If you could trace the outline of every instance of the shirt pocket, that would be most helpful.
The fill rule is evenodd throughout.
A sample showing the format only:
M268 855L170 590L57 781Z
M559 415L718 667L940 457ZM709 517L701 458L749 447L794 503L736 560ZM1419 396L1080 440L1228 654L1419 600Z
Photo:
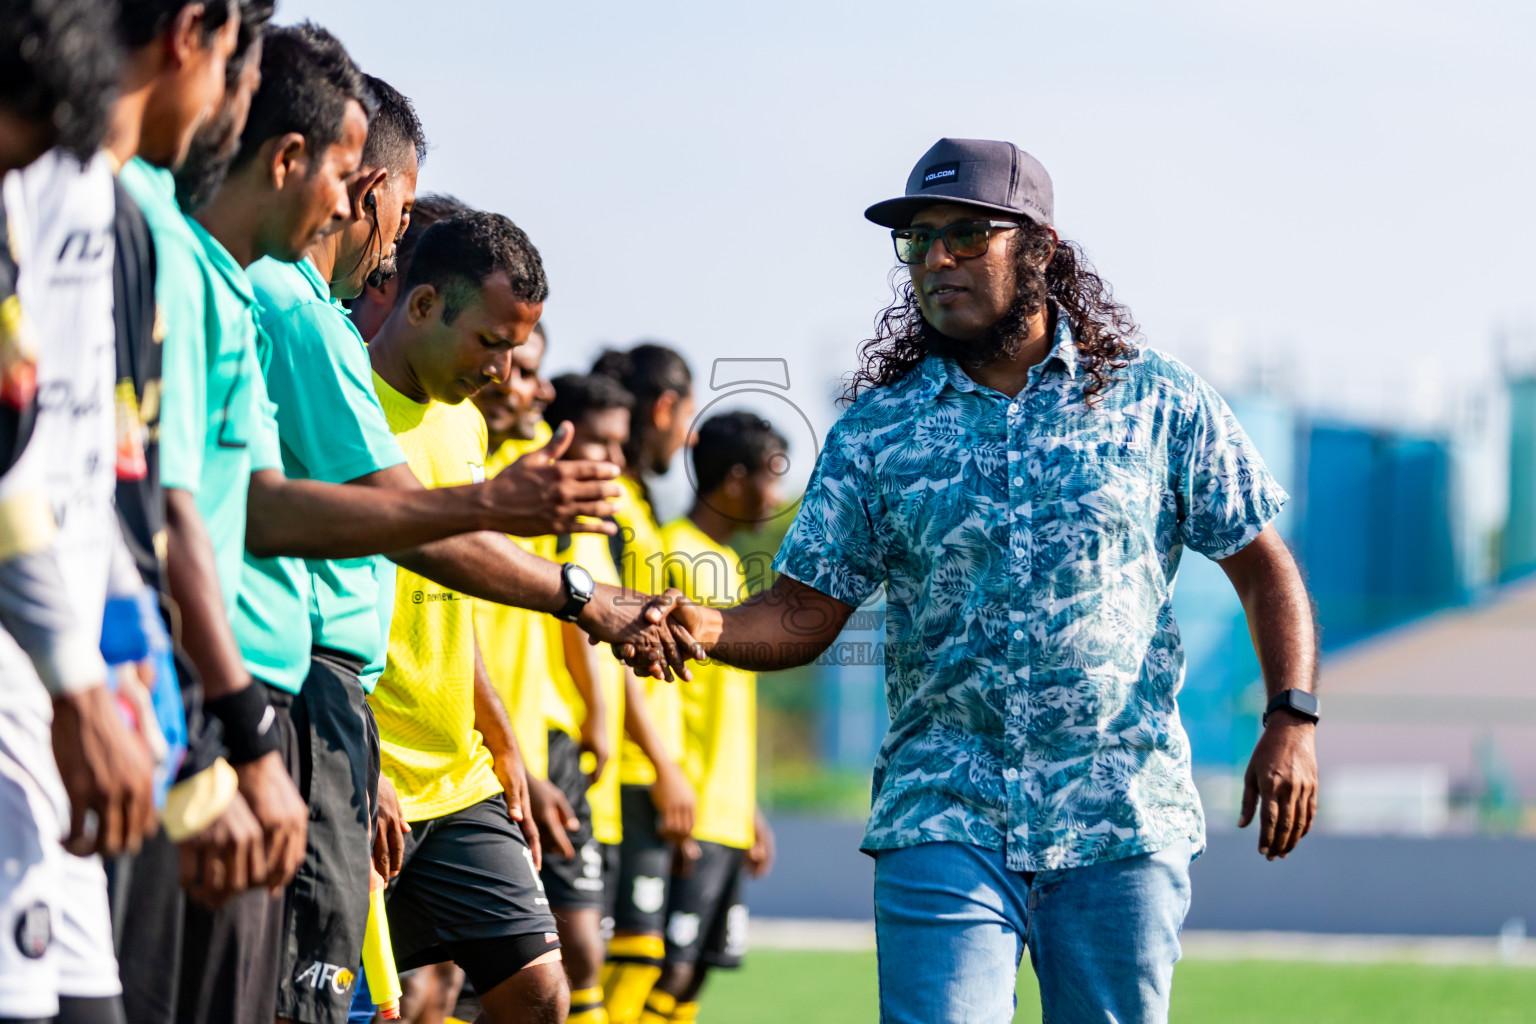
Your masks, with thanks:
M1032 569L1057 602L1078 600L1096 591L1101 593L1127 583L1126 574L1144 571L1155 553L1154 538L1162 488L1157 485L1163 474L1150 454L1111 445L1055 450L1039 465L1031 505Z

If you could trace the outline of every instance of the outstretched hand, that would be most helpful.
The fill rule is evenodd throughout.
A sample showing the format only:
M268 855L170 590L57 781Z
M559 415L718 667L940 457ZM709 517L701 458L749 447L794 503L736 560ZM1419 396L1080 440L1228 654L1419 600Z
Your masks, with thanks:
M1277 712L1262 733L1246 771L1239 827L1246 828L1254 819L1256 808L1259 813L1258 851L1269 860L1286 857L1309 830L1316 814L1318 788L1317 767L1314 745L1315 725L1283 712Z
M620 474L619 466L606 461L562 460L574 437L574 427L566 421L556 431L547 445L520 458L484 485L493 520L500 531L523 537L575 533L614 533L617 527L607 519L615 513L614 501L622 492L613 480Z
M687 625L697 610L676 587L641 602L637 595L627 594L625 603L638 602L627 607L612 626L597 621L584 625L591 643L610 642L616 656L642 677L648 676L672 681L674 673L690 682L693 675L686 665L689 660L706 661L705 651L694 639ZM617 609L621 603L615 600L608 608Z

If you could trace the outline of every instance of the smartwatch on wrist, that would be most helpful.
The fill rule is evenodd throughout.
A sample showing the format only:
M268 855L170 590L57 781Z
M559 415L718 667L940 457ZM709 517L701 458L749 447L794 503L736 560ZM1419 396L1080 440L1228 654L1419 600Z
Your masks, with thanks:
M1316 694L1293 688L1286 690L1270 699L1261 720L1263 725L1267 725L1269 718L1277 711L1287 711L1304 720L1316 724L1320 718L1320 704Z
M575 622L583 609L591 600L595 591L595 584L587 570L573 563L568 563L562 566L561 578L565 601L561 609L554 613L555 617L566 622Z

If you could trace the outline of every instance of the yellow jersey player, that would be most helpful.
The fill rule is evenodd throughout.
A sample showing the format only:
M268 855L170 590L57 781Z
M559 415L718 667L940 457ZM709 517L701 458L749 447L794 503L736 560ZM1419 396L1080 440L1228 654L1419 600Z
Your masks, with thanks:
M623 833L614 896L614 930L604 972L605 1001L613 1024L634 1024L660 972L664 954L663 925L674 848L691 846L695 797L681 769L682 706L676 686L648 679L635 681L627 695L629 706L647 708L648 722L625 718L628 737L619 751ZM622 581L631 588L660 589L664 549L649 501L645 478L666 473L674 457L689 442L694 406L691 372L681 356L665 346L646 343L624 352L606 351L594 365L592 373L613 378L634 397L624 474L619 479L624 488L614 517L620 527L618 564ZM647 726L654 728L656 740L671 756L659 760L647 756L639 742Z
M559 785L580 827L570 838L576 855L567 859L547 857L543 875L561 933L572 992L571 1020L575 1024L608 1024L602 986L604 918L611 929L620 846L623 837L618 758L610 756L622 742L626 713L637 722L634 731L651 758L673 763L649 720L647 703L638 700L632 707L625 701L626 667L607 652L591 646L573 624L563 624L562 650L550 667L550 679L570 678L574 687L552 686L550 695L557 705L549 717L549 781ZM633 397L610 377L567 374L554 380L554 398L544 413L551 424L570 422L574 434L567 458L582 459L599 452L602 460L623 466ZM598 581L619 582L616 539L589 533L561 536L555 557L585 566Z
M485 601L475 602L476 625L487 669L505 706L518 741L530 781L547 776L545 728L547 677L551 653L548 643L550 617L526 609ZM539 371L548 342L542 322L536 325L527 342L512 351L510 374L505 380L489 384L472 398L486 422L488 437L486 475L496 474L526 454L549 444L553 431L544 421L543 410L552 395L550 383ZM523 548L546 559L554 556L555 536L512 537Z
M684 770L699 796L693 835L700 853L686 874L674 875L668 899L664 973L647 1001L643 1024L694 1021L705 976L711 968L737 968L747 945L747 909L741 894L742 873L765 874L772 859L772 835L755 805L756 728L756 673L713 662L696 667L691 681L678 684L684 711ZM692 454L697 492L691 512L662 528L667 582L698 603L727 608L768 583L765 579L752 581L728 539L739 530L757 530L783 507L780 479L787 466L787 443L768 421L747 411L714 415L700 426Z
M398 796L401 814L409 824L401 872L390 889L388 910L396 962L403 969L452 960L464 969L490 1021L562 1016L568 999L557 933L527 840L503 791L521 785L523 766L496 762L488 745L515 750L504 714L479 661L472 600L403 567L397 572L386 667L369 699L378 723L382 768ZM434 225L418 244L401 301L369 347L379 401L415 475L427 486L452 486L483 480L487 441L485 420L467 399L488 383L508 378L508 354L529 339L548 290L539 256L523 232L500 214L470 213Z

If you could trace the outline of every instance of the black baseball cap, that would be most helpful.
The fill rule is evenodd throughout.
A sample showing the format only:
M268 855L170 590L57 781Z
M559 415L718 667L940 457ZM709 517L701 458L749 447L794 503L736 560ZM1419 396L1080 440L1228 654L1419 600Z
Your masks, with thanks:
M904 196L877 203L865 211L866 219L889 228L908 228L912 218L921 208L941 203L957 203L999 213L1023 216L1043 225L1053 224L1053 189L1051 180L1042 163L1010 142L944 138L925 153L909 174Z

